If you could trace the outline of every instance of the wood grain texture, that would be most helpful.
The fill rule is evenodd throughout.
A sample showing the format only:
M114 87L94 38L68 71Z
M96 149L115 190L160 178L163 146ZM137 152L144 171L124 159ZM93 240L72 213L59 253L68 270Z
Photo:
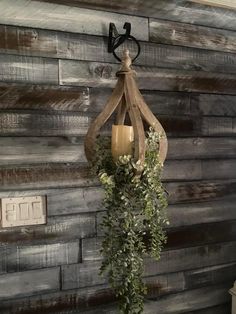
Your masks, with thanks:
M236 184L235 180L231 180L225 179L227 180L204 180L192 182L173 182L165 183L164 185L169 194L168 200L170 204L177 203L185 203L202 202L222 199L230 197L235 196L236 190Z
M80 258L79 240L76 242L64 243L60 243L41 245L14 246L8 246L6 250L5 256L5 261L7 265L7 271L10 272L25 271L25 270L45 268L62 265L69 264L78 263Z
M94 236L95 234L95 218L93 214L83 214L79 215L72 215L48 218L47 225L30 226L13 228L8 228L0 229L0 240L2 244L8 245L12 244L16 245L27 244L46 244L62 242L75 241L75 239L81 239L79 238Z
M77 88L69 87L62 87L55 85L39 85L31 84L29 85L8 83L0 82L0 109L7 109L18 110L34 110L57 111L86 111L89 107L89 90L86 88L75 87Z
M87 167L82 164L76 164L48 164L31 166L11 167L0 168L0 183L2 191L36 189L58 188L90 186L98 182L96 178L92 177ZM218 179L235 179L235 173L234 169L235 165L235 159L216 160L211 159L209 160L168 160L165 165L162 177L163 181L184 181Z
M11 298L37 294L43 293L51 291L52 292L60 289L59 282L59 274L60 268L51 268L47 269L33 270L31 271L14 273L0 276L0 299L7 299Z
M219 8L192 3L181 0L177 1L173 0L158 0L160 1L151 0L143 2L142 0L132 0L128 2L124 0L118 2L114 0L99 0L95 2L92 0L41 0L44 2L48 2L80 7L117 12L153 17L166 20L170 20L183 22L193 24L203 25L225 29L231 29L236 30L236 14L234 10L226 10Z
M3 136L64 136L69 137L84 136L87 132L89 125L94 119L94 114L79 112L67 112L33 111L21 111L19 112L2 110L0 113L0 134ZM232 119L219 118L217 122L209 118L205 121L195 117L181 116L158 116L158 118L169 135L175 135L188 136L201 135L201 129L205 136L218 132L218 135L227 134L235 134L232 125ZM112 117L101 130L101 133L106 135L111 134L111 128L114 118ZM223 124L225 128L221 128Z
M114 296L111 290L103 285L92 288L86 288L74 290L70 290L45 294L38 296L32 296L29 303L29 299L23 298L7 301L2 301L1 305L3 314L9 314L9 312L13 314L29 314L33 310L35 314L56 312L57 313L61 311L68 311L68 307L72 311L76 311L81 313L85 313L86 309L91 308L90 313L107 313L106 303L113 314L114 314L116 304L114 304ZM227 314L222 310L229 310L229 303L225 303L222 305L211 307L204 310L194 311L198 314ZM174 288L178 285L177 279L179 274L177 273L169 276L169 289ZM158 277L164 287L166 283L165 277ZM155 291L159 290L151 287L150 287L149 291L151 295L154 289ZM219 289L213 285L213 288ZM98 307L103 304L102 308ZM157 302L155 306L159 306ZM109 306L110 302L113 305ZM187 314L190 314L189 310ZM194 314L194 312L190 313Z
M34 28L33 29L6 25L0 25L0 52L6 54L13 54L42 57L81 60L87 61L108 62L118 63L112 54L107 53L107 38L99 36L51 31ZM157 43L145 42L140 42L142 52L139 57L134 63L138 65L153 66L164 68L171 68L187 70L196 70L231 73L236 73L236 58L234 54L220 52L209 50L203 50L185 47L165 45ZM136 55L137 47L132 41L128 41L116 50L121 57L123 48L128 48L132 57Z
M150 22L150 40L154 42L165 44L184 46L193 47L204 49L215 50L227 52L236 52L236 46L235 42L236 32L223 30L215 28L211 28L182 23L181 23L151 19Z
M88 168L81 165L74 165L76 164L68 165L55 164L53 165L40 165L20 167L6 168L2 168L0 171L0 182L1 190L14 190L37 189L68 187L83 186L88 186L97 181L96 179L91 177L89 173Z
M72 137L71 141L76 143L77 139L73 137L77 137L84 136L87 132L89 125L94 119L94 113L81 112L45 111L26 110L22 111L6 110L2 110L0 113L0 136L25 136L29 137L40 136L57 136ZM206 136L234 136L236 133L235 120L231 117L209 117L187 116L171 116L157 114L158 119L166 131L168 136L194 137L203 135ZM111 127L114 122L114 117L111 117L101 130L102 135L111 135ZM144 127L148 130L148 125Z
M138 66L134 67L138 74L139 89L155 90L174 91L197 92L231 94L235 94L235 76L229 74L227 75L219 73L208 73L201 71L178 71L170 69L163 69L152 67L145 67ZM115 74L118 69L117 64L66 60L60 60L59 64L60 80L60 84L63 85L99 87L114 87L116 81Z
M125 22L128 20L133 24L133 35L140 40L148 40L148 19L140 17L122 15L114 13L110 13L99 11L100 12L75 7L72 11L68 6L60 6L53 4L42 3L29 0L20 0L16 2L13 0L8 1L2 0L0 4L1 17L0 22L1 24L23 26L72 32L96 35L103 35L107 36L108 32L108 26L111 20L117 25L119 31L121 31Z
M0 81L14 82L35 83L54 84L58 84L58 60L49 59L34 57L29 57L10 55L6 55L0 54Z

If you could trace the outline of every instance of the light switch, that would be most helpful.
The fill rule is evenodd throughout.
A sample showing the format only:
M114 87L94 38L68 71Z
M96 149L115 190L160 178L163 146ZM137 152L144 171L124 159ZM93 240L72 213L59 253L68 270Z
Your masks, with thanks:
M8 227L22 226L29 225L46 224L46 196L32 196L30 197L6 198L1 199L1 225L3 228Z

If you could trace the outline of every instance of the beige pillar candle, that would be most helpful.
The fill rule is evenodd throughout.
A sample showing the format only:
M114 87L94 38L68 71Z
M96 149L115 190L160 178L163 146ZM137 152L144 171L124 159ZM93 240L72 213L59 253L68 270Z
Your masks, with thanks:
M112 155L115 161L120 157L118 156L127 155L132 155L133 149L134 135L133 128L132 126L122 125L112 125Z

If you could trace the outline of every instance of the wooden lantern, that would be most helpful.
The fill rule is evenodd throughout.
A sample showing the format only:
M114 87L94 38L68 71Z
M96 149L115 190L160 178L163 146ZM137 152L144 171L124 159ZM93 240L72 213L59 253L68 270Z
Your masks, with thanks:
M117 83L108 101L103 110L92 123L89 128L85 140L85 152L86 156L89 161L93 159L95 151L95 142L101 128L111 116L116 109L117 112L115 125L124 125L126 115L128 114L133 128L134 140L134 157L137 162L139 160L141 165L143 164L145 157L145 135L143 121L144 120L157 132L161 135L159 146L159 155L162 165L166 159L168 144L165 132L162 126L151 111L145 102L137 86L135 79L135 72L130 68L131 64L131 60L128 50L124 50L124 56L123 54L121 69L116 74L118 78Z

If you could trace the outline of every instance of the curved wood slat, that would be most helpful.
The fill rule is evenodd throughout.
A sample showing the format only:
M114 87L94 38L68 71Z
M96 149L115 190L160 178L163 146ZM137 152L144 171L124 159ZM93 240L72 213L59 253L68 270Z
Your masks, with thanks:
M143 164L145 157L145 136L143 124L141 117L140 112L137 106L136 95L134 86L135 84L134 79L131 75L127 75L125 78L124 88L125 94L126 104L132 125L134 129L134 149L135 147L134 156L137 162L138 160Z
M118 81L116 87L115 87L111 96L102 112L100 113L92 123L89 128L85 139L85 153L88 160L91 161L94 155L95 143L96 138L100 129L106 122L115 110L119 104L123 95L124 85L124 78L119 76Z
M162 135L162 136L159 143L159 152L160 162L163 164L166 158L168 149L168 143L165 131L161 124L155 116L151 111L148 106L145 102L143 97L136 85L135 87L138 98L137 104L144 120L157 132Z
M116 124L119 125L123 125L125 121L125 119L127 112L127 108L125 103L125 99L123 96L120 103L119 103L117 116L116 117Z

